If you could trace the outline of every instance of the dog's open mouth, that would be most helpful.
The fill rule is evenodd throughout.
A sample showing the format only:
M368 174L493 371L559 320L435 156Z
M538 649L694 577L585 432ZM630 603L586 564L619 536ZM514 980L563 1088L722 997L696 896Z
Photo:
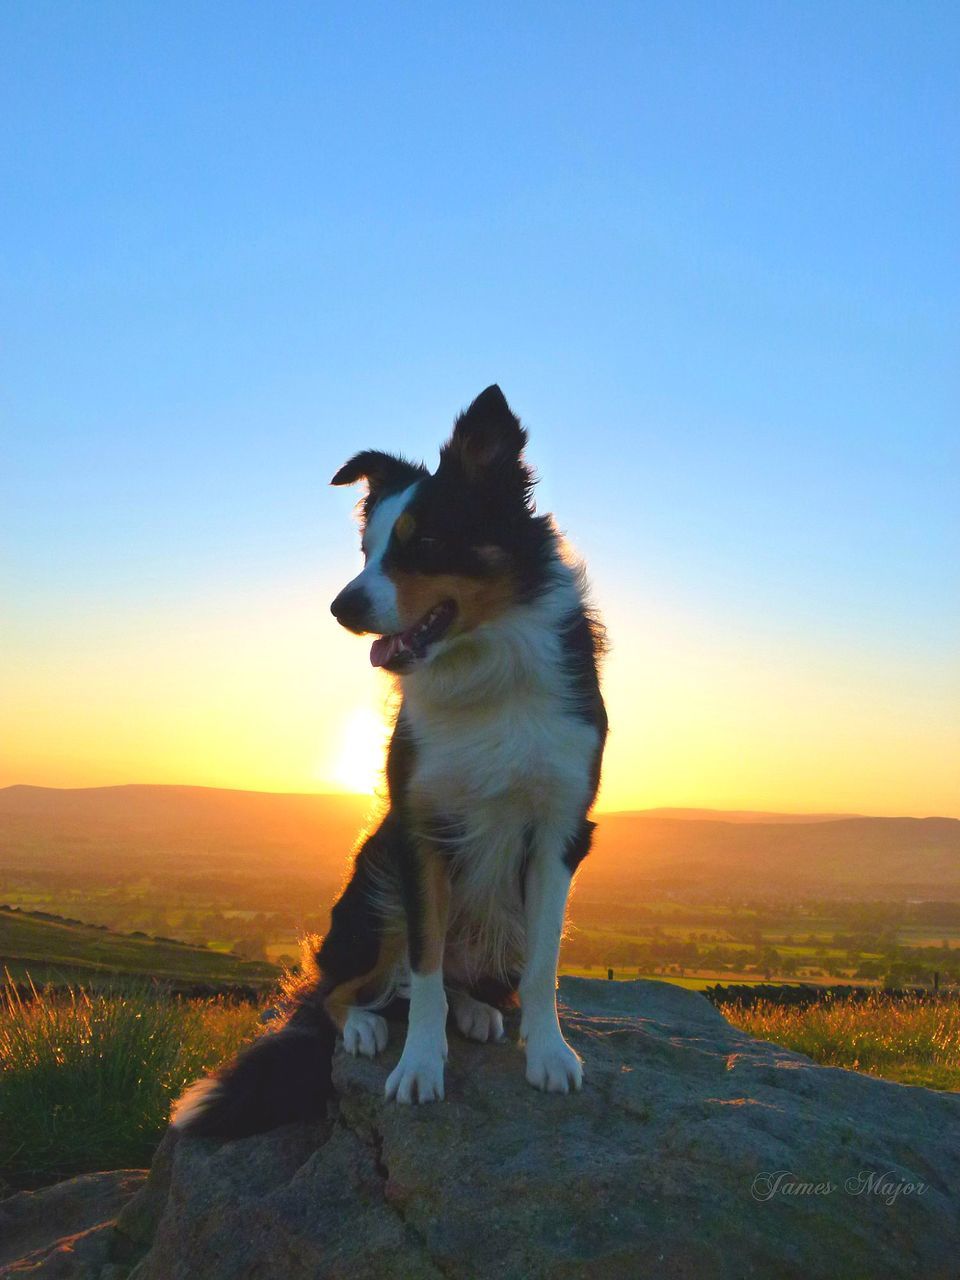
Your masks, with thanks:
M413 626L404 631L379 637L373 642L370 653L370 661L373 666L396 672L404 670L424 657L431 646L447 632L456 615L457 607L453 601L447 600L436 605Z

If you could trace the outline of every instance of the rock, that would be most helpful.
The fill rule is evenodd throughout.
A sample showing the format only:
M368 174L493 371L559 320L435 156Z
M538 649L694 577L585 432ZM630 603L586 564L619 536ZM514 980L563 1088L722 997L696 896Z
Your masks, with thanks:
M101 1279L148 1280L318 1280L449 1277L512 1280L668 1277L708 1280L929 1277L955 1280L960 1252L960 1098L826 1067L737 1031L700 995L667 984L564 980L561 985L565 1033L587 1061L585 1090L571 1097L539 1095L526 1084L516 1043L473 1045L451 1036L446 1102L413 1109L383 1105L382 1084L399 1053L403 1028L393 1027L390 1050L376 1063L339 1054L334 1067L339 1101L325 1124L294 1126L227 1145L167 1135L147 1184L119 1215Z
M80 1176L38 1191L17 1193L0 1203L0 1277L24 1275L41 1276L48 1280L61 1275L76 1280L99 1280L112 1243L112 1223L119 1211L144 1184L148 1174L143 1170L121 1170Z

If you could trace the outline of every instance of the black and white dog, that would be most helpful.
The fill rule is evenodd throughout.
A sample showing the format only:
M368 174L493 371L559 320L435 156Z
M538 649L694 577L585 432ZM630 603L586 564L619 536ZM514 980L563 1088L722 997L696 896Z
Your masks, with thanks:
M409 999L409 1024L402 1056L386 1081L386 1098L408 1103L443 1099L448 1010L462 1035L485 1042L503 1036L502 1010L520 997L527 1080L539 1089L563 1093L581 1088L582 1063L561 1034L556 1007L557 962L571 877L590 847L593 823L587 818L598 788L607 721L597 675L603 632L586 604L584 571L566 554L552 520L534 514L531 475L522 457L526 434L497 386L491 386L458 418L435 471L379 451L360 452L336 472L332 484L367 483L361 513L364 568L333 601L333 616L354 633L374 633L371 663L396 675L403 696L385 764L390 808L361 848L322 945L308 949L304 974L289 991L284 1020L217 1075L191 1087L175 1108L174 1124L192 1131L233 1137L319 1114L330 1089L330 1062L338 1030L349 1053L373 1056L386 1046L389 1026L379 1011L397 995Z

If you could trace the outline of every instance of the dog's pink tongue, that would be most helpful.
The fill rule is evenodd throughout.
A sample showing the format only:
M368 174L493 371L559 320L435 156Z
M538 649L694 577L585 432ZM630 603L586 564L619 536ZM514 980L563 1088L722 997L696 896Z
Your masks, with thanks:
M371 664L375 667L380 667L389 663L397 654L403 646L402 634L393 634L376 638L371 647L370 656Z

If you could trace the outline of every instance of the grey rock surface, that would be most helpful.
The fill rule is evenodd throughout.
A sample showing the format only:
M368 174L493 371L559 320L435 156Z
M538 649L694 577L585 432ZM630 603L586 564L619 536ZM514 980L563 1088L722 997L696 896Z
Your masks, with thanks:
M515 1280L650 1277L889 1280L909 1276L956 1280L960 1265L960 1098L826 1067L737 1031L698 994L656 982L619 983L566 979L561 984L565 1033L587 1062L584 1091L571 1097L540 1095L526 1084L517 1043L475 1046L451 1035L446 1102L412 1109L382 1103L383 1081L399 1055L403 1028L394 1026L389 1051L375 1062L338 1055L334 1070L340 1098L328 1121L225 1144L167 1135L146 1185L130 1200L112 1227L100 1271L75 1272L86 1280L302 1280L445 1277Z
M146 1182L146 1170L120 1170L85 1175L33 1192L19 1192L0 1203L0 1277L26 1275L50 1277L62 1275L84 1280L88 1275L98 1280L108 1256L112 1221L123 1207Z

